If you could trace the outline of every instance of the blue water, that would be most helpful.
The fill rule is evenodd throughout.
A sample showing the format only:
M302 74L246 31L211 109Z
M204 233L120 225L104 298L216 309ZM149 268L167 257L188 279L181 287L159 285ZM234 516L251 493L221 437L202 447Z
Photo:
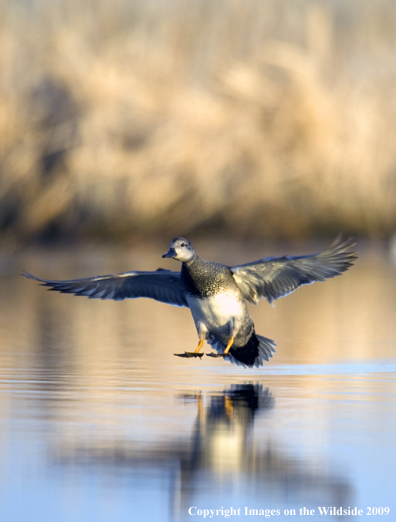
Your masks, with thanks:
M258 332L277 340L277 356L262 369L244 370L218 359L186 360L172 355L196 346L195 332L189 312L145 300L121 303L102 302L51 293L19 276L20 267L53 277L93 275L119 269L119 264L129 265L128 255L114 263L108 255L96 261L95 273L89 274L89 263L81 253L51 264L51 254L37 252L16 261L1 277L0 428L0 520L9 522L168 521L211 520L255 518L245 514L246 507L262 519L323 519L317 507L356 508L363 510L362 516L326 516L332 520L370 519L366 508L390 508L390 515L375 515L375 520L396 520L396 336L395 315L396 275L394 267L379 258L367 258L342 278L296 292L273 308L262 304L252 310ZM140 261L149 267L157 262L155 255ZM316 512L311 515L299 515L302 508Z

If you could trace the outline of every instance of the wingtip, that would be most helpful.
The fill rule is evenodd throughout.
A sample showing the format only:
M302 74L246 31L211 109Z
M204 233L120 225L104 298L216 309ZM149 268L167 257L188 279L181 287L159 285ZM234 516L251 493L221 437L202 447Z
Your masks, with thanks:
M330 248L339 249L341 249L352 248L357 245L357 241L352 237L345 239L343 233L339 233L334 240L330 246ZM356 254L359 252L351 252L351 254Z
M345 263L346 267L343 271L347 270L351 266L352 266L359 256L359 251L350 250L357 245L357 243L352 236L344 240L343 234L339 233L334 240L327 251L323 252L324 255L331 252L334 256L334 254L339 255L343 254L345 257Z
M33 275L28 272L24 270L21 273L21 275L29 279L40 282L44 284L46 283L46 281Z
M24 270L22 270L21 275L29 279L37 279L33 275Z

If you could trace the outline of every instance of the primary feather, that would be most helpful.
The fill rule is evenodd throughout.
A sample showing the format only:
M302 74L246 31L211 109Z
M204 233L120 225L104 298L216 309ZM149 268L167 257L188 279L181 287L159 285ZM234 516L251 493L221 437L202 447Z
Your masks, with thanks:
M119 301L129 298L138 298L142 297L151 298L164 303L179 306L187 306L187 303L183 287L180 280L180 273L161 269L154 272L144 272L132 271L123 273L72 280L47 280L36 277L26 272L23 273L26 277L40 282L51 289L63 293L69 293L79 296L86 296L90 298L111 299Z
M294 291L300 286L335 277L348 269L356 258L357 254L348 250L355 245L351 240L342 241L336 240L327 250L319 254L291 257L287 256L279 257L269 257L242 265L231 267L234 278L244 298L256 305L261 297L267 298L269 303Z

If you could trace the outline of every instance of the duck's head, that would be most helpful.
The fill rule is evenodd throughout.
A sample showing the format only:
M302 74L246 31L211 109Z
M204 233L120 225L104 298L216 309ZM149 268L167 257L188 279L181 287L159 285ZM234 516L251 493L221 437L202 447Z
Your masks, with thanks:
M181 237L177 237L171 241L170 248L168 252L161 257L166 258L172 258L181 262L186 263L190 261L196 255L194 250L190 242L186 239Z

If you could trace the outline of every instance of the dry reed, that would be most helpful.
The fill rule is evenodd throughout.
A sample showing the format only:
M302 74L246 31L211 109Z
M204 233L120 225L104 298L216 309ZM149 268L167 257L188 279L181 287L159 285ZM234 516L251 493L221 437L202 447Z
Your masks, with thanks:
M383 237L394 232L396 221L396 121L395 88L396 6L387 0L332 1L318 2L287 0L198 0L92 1L61 0L24 7L3 0L0 5L0 230L4 241L15 243L39 237L86 238L124 238L151 234L226 233L241 237L290 237L333 233L341 229L354 234Z

